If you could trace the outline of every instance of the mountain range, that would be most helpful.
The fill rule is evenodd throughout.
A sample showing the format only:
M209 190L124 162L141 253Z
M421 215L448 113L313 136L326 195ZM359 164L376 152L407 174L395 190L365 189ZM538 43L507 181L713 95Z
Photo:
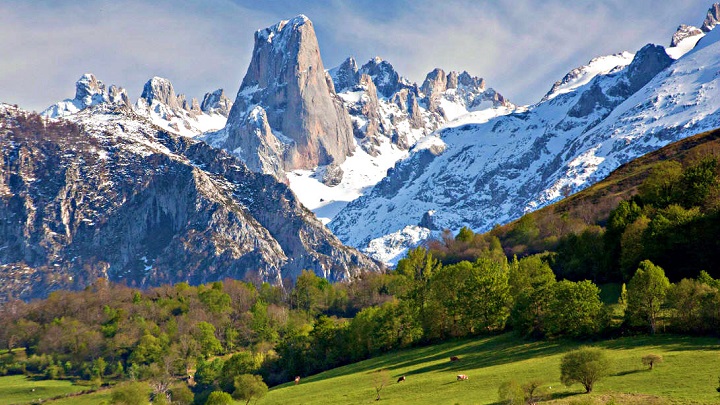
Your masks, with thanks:
M480 233L592 185L625 162L695 133L719 126L716 73L720 70L719 5L712 6L700 28L681 24L667 48L649 44L634 53L624 52L595 58L565 75L533 106L516 106L476 75L435 68L420 85L401 76L388 61L375 57L360 66L352 56L331 70L324 67L312 22L304 14L255 32L252 59L234 101L218 90L206 94L201 102L177 93L168 79L150 78L137 102L132 102L123 87L107 86L90 73L77 82L75 96L47 108L40 116L2 104L2 172L0 209L9 221L0 228L0 274L7 281L1 294L32 298L59 288L80 288L99 276L143 287L178 281L198 283L229 277L254 277L279 284L307 268L331 280L347 280L364 271L379 271L383 266L354 249L391 264L409 248L445 229L456 231L464 225Z

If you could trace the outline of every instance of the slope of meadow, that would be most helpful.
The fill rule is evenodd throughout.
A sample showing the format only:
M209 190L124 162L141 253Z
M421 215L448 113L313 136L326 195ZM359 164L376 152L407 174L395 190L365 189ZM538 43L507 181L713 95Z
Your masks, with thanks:
M380 392L381 402L399 404L493 404L498 402L498 388L504 381L515 380L521 383L534 379L542 380L552 396L550 403L627 403L674 404L708 404L720 402L720 397L716 391L719 370L715 366L720 356L719 339L670 336L630 337L600 342L594 345L607 349L612 362L611 375L598 382L592 394L584 394L581 385L566 387L560 383L559 363L563 354L580 345L572 342L529 342L519 340L509 334L451 342L389 354L329 371L303 379L299 385L286 384L271 390L259 404L310 404L314 403L353 404L375 402L378 370L386 369L390 381ZM650 372L641 363L641 357L650 353L663 355L665 361ZM469 381L456 381L457 374L468 374ZM459 356L461 361L449 362L450 356ZM406 382L397 383L398 376L406 376Z

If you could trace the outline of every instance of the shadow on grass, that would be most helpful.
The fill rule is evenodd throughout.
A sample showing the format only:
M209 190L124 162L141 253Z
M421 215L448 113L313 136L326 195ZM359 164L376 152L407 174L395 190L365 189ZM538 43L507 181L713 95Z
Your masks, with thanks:
M639 373L649 371L649 369L634 369L636 370L631 370L621 371L614 374L612 375L615 376L622 376Z
M579 396L584 395L585 394L584 390L583 392L567 392L553 393L549 395L549 400L558 400L563 399L568 397Z
M377 357L324 372L318 375L309 377L307 381L319 380L381 369L388 369L395 379L401 375L413 375L436 371L460 372L470 369L475 369L511 363L541 357L555 355L577 347L579 343L563 341L529 341L523 340L510 333L499 335L460 339L429 346L415 348L386 353ZM460 361L450 361L451 355L460 357Z
M670 334L659 334L655 335L644 335L625 337L600 343L599 346L609 349L632 349L644 346L662 346L662 351L682 351L703 350L707 351L720 349L720 339L711 337L698 337Z

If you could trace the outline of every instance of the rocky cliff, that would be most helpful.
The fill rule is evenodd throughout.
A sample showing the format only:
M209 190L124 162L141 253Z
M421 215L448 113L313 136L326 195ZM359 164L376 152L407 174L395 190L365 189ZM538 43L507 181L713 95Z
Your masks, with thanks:
M317 166L343 162L354 150L352 126L345 108L335 93L334 87L326 75L312 22L302 15L256 32L253 56L229 116L226 128L226 149L233 151L247 163L251 170L283 176L274 166L260 164L266 161L280 161L285 171L313 168ZM272 134L264 136L257 149L237 149L237 145L247 145L258 140L256 130L264 131L268 127ZM256 128L248 126L250 114L260 119ZM281 148L277 149L271 144L281 143ZM265 153L275 153L271 157Z
M163 130L133 111L108 104L101 104L73 115L69 119L46 119L6 105L0 105L0 217L5 218L0 225L0 297L34 298L60 288L81 288L100 277L141 287L185 281L195 284L229 277L240 278L253 274L274 283L297 276L302 269L310 269L330 280L345 280L363 271L378 271L378 265L353 249L343 246L296 198L289 188L272 177L249 171L241 161L204 143Z

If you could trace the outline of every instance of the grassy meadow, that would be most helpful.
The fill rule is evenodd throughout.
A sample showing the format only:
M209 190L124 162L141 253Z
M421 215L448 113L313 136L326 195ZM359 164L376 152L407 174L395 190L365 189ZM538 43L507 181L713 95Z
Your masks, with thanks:
M397 404L493 404L498 402L498 388L504 381L515 380L521 383L534 379L542 380L552 396L549 403L566 404L605 404L609 403L654 404L720 404L720 396L716 390L720 373L720 340L712 338L693 338L673 336L634 337L598 342L595 346L607 349L612 362L611 375L599 381L592 394L585 394L581 385L566 387L560 383L559 363L563 353L580 346L576 343L560 342L525 342L506 334L498 336L452 342L394 353L332 370L303 379L298 386L287 384L273 389L257 404L354 404L375 402L378 370L387 369L391 380L380 392L381 402ZM650 371L641 364L641 357L650 353L662 355L665 361ZM467 374L469 381L456 381L456 374ZM450 362L449 357L455 355L462 358L457 362ZM406 382L396 383L397 377L406 375Z
M598 342L593 345L606 349L612 365L610 376L599 381L591 394L585 394L581 385L566 387L560 383L559 363L563 354L581 345L575 342L553 341L530 342L517 339L511 333L497 336L461 340L392 353L304 378L298 386L291 383L273 388L258 404L351 404L376 403L376 387L385 380L386 385L380 390L381 403L396 404L498 404L498 387L505 381L515 380L521 384L534 379L542 381L551 397L544 403L570 405L643 404L720 404L720 395L716 390L720 373L720 340L713 338L696 338L667 335L629 337ZM20 376L0 377L0 405L23 404L80 391L88 387L72 385L69 381L37 381ZM79 405L110 404L111 389L47 402L56 405ZM641 364L641 357L650 353L662 355L665 360L651 371ZM469 381L456 381L457 374L468 374ZM459 356L461 361L451 362L450 356ZM398 383L397 378L404 375L407 381Z
M52 380L33 380L21 375L0 377L0 405L23 404L78 392L88 389L88 387L73 385L70 381Z

